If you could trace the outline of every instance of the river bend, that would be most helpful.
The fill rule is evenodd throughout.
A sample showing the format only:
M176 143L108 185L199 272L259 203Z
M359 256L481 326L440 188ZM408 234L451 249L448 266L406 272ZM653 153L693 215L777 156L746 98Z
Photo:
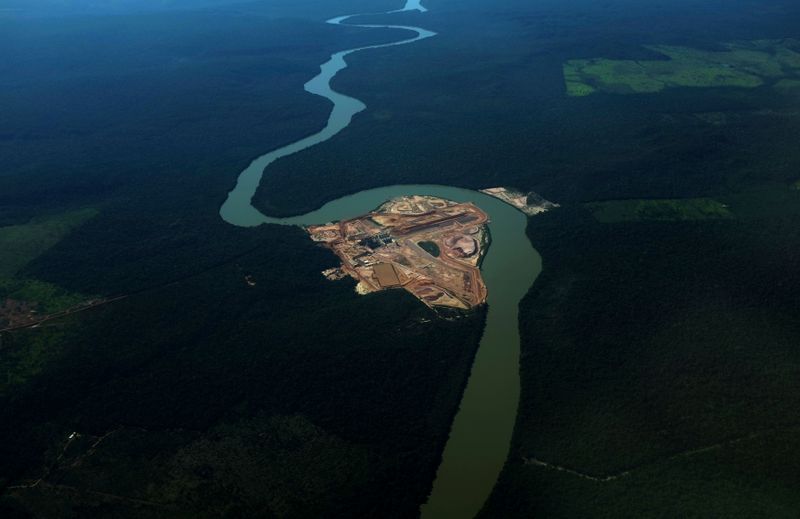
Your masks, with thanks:
M284 225L310 225L349 218L366 213L393 197L416 194L435 196L459 202L473 202L489 215L492 242L481 269L489 293L487 322L464 394L454 421L428 502L420 508L423 519L457 518L468 519L476 515L492 490L508 453L519 400L519 355L518 304L541 271L541 259L525 235L527 217L513 207L483 193L454 187L429 185L390 186L364 191L337 199L308 214L285 218L265 216L252 205L252 200L266 168L276 160L299 152L330 139L349 125L354 115L366 109L366 105L358 99L334 91L329 84L336 74L347 67L346 56L361 51L408 44L432 37L437 33L420 28L408 26L346 23L355 26L376 29L387 28L409 30L415 36L395 42L355 48L334 53L320 68L320 73L305 84L305 91L327 98L333 105L326 126L318 132L256 158L238 177L237 182L220 209L221 218L233 225L251 227L266 223ZM383 14L407 11L427 12L418 0L409 0L402 9ZM332 18L327 23L339 25L358 14Z

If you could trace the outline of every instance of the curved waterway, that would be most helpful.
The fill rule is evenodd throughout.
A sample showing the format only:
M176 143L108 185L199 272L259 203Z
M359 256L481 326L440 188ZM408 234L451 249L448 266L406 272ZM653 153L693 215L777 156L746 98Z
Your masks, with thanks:
M484 193L453 187L429 185L410 185L390 186L364 191L332 201L307 214L285 218L269 217L258 211L251 202L266 167L278 159L301 151L329 139L349 125L354 115L367 107L360 100L332 91L330 82L337 72L347 67L345 56L363 50L406 44L434 36L433 32L409 26L358 24L362 27L404 29L417 33L414 37L392 43L369 46L337 52L321 68L320 74L305 84L305 91L328 98L334 105L326 126L319 132L258 157L239 175L236 186L229 194L219 212L224 220L236 226L255 226L265 223L284 225L312 225L350 218L369 212L390 198L414 194L435 196L459 202L473 202L489 215L492 241L481 268L488 291L488 311L486 325L460 406L453 423L431 494L421 509L423 519L470 519L476 515L492 490L508 453L519 400L519 357L518 304L541 271L541 259L525 235L527 217L511 206ZM419 0L409 0L404 8L390 12L412 11L426 12ZM352 15L330 19L328 23L341 24Z
M280 223L267 218L251 205L251 200L257 189L266 167L279 159L296 153L328 140L340 132L350 124L354 115L366 109L366 105L358 99L336 92L331 88L330 83L336 74L347 67L345 56L361 51L409 44L435 36L435 32L411 26L363 24L347 23L346 25L374 29L400 29L416 33L413 37L389 43L372 45L336 52L320 68L320 73L304 85L305 91L326 98L332 102L333 106L326 125L321 131L269 152L255 159L239 176L235 187L229 194L220 211L222 218L229 223L240 226L254 226L263 223ZM418 0L409 0L402 9L385 13L369 13L373 14L389 14L399 12L412 11L427 12ZM326 23L342 26L348 19L365 14L353 14L330 19Z

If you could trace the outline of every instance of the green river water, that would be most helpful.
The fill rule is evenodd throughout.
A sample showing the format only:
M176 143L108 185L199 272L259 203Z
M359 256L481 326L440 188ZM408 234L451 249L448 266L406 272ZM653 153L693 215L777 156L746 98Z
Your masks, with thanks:
M330 139L348 126L355 115L367 108L360 100L335 91L329 86L333 76L347 67L346 56L358 52L414 43L433 38L436 33L418 27L390 25L356 24L349 21L352 16L340 16L327 22L336 25L344 24L376 30L390 28L409 31L413 36L400 41L345 50L333 54L320 68L320 73L305 84L305 91L329 99L333 106L326 125L318 132L258 157L238 176L236 184L220 209L221 218L234 225L250 227L262 224L311 225L349 218L367 213L391 198L406 195L431 195L459 202L473 202L489 215L492 241L481 268L488 291L488 312L486 325L465 391L453 424L429 499L420 509L423 519L470 519L477 514L491 491L507 456L519 401L519 352L518 304L541 271L541 260L525 234L527 217L515 208L483 193L454 187L427 185L390 186L364 191L329 202L319 209L304 215L286 218L273 218L260 213L251 202L265 171L271 163ZM407 0L404 8L392 12L426 12L419 0Z
M413 194L435 196L459 202L473 202L490 216L491 245L480 269L488 289L488 312L485 330L473 365L471 374L452 428L429 500L421 509L422 518L470 518L476 514L490 493L507 456L519 399L519 355L518 304L541 271L541 260L525 234L527 217L515 208L483 193L454 187L425 185L404 185L385 187L361 192L332 201L315 211L295 217L281 218L260 217L261 222L285 225L311 225L350 218L367 213L391 198ZM242 208L242 217L252 213L249 202Z

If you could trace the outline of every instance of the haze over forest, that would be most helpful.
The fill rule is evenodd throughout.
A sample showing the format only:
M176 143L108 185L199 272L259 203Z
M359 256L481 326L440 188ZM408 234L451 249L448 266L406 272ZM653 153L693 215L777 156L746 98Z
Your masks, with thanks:
M412 517L439 518L796 517L800 501L800 148L800 5L796 0L573 0L113 0L0 0L0 517L16 518Z

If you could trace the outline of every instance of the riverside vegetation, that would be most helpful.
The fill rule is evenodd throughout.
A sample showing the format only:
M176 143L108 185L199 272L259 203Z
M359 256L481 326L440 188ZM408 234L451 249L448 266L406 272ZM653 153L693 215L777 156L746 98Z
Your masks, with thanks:
M303 94L302 85L334 50L397 39L397 33L323 25L323 18L363 10L367 2L351 0L332 7L313 3L235 6L58 19L0 17L1 51L0 227L35 226L92 208L93 214L4 265L5 286L42 282L65 297L129 297L37 328L4 333L0 342L0 514L5 517L314 516L414 516L430 490L485 318L480 311L455 321L435 319L423 305L397 291L357 297L350 281L328 282L318 274L337 261L293 228L238 229L221 222L217 212L237 173L257 155L320 129L328 112L325 101ZM673 85L647 94L570 96L564 81L564 62L595 59L668 62L648 45L721 53L726 43L800 39L800 6L790 1L635 3L431 0L424 22L411 12L392 19L439 32L430 42L355 56L333 88L356 95L370 107L333 140L274 164L254 202L268 214L299 214L345 194L380 185L431 182L477 189L501 185L535 191L563 207L530 220L528 235L543 258L543 273L520 306L522 400L509 458L483 517L792 516L797 509L798 428L798 207L800 102L790 76L765 79L762 86L689 88ZM369 329L342 325L341 313L363 315ZM374 9L399 7L387 0Z

